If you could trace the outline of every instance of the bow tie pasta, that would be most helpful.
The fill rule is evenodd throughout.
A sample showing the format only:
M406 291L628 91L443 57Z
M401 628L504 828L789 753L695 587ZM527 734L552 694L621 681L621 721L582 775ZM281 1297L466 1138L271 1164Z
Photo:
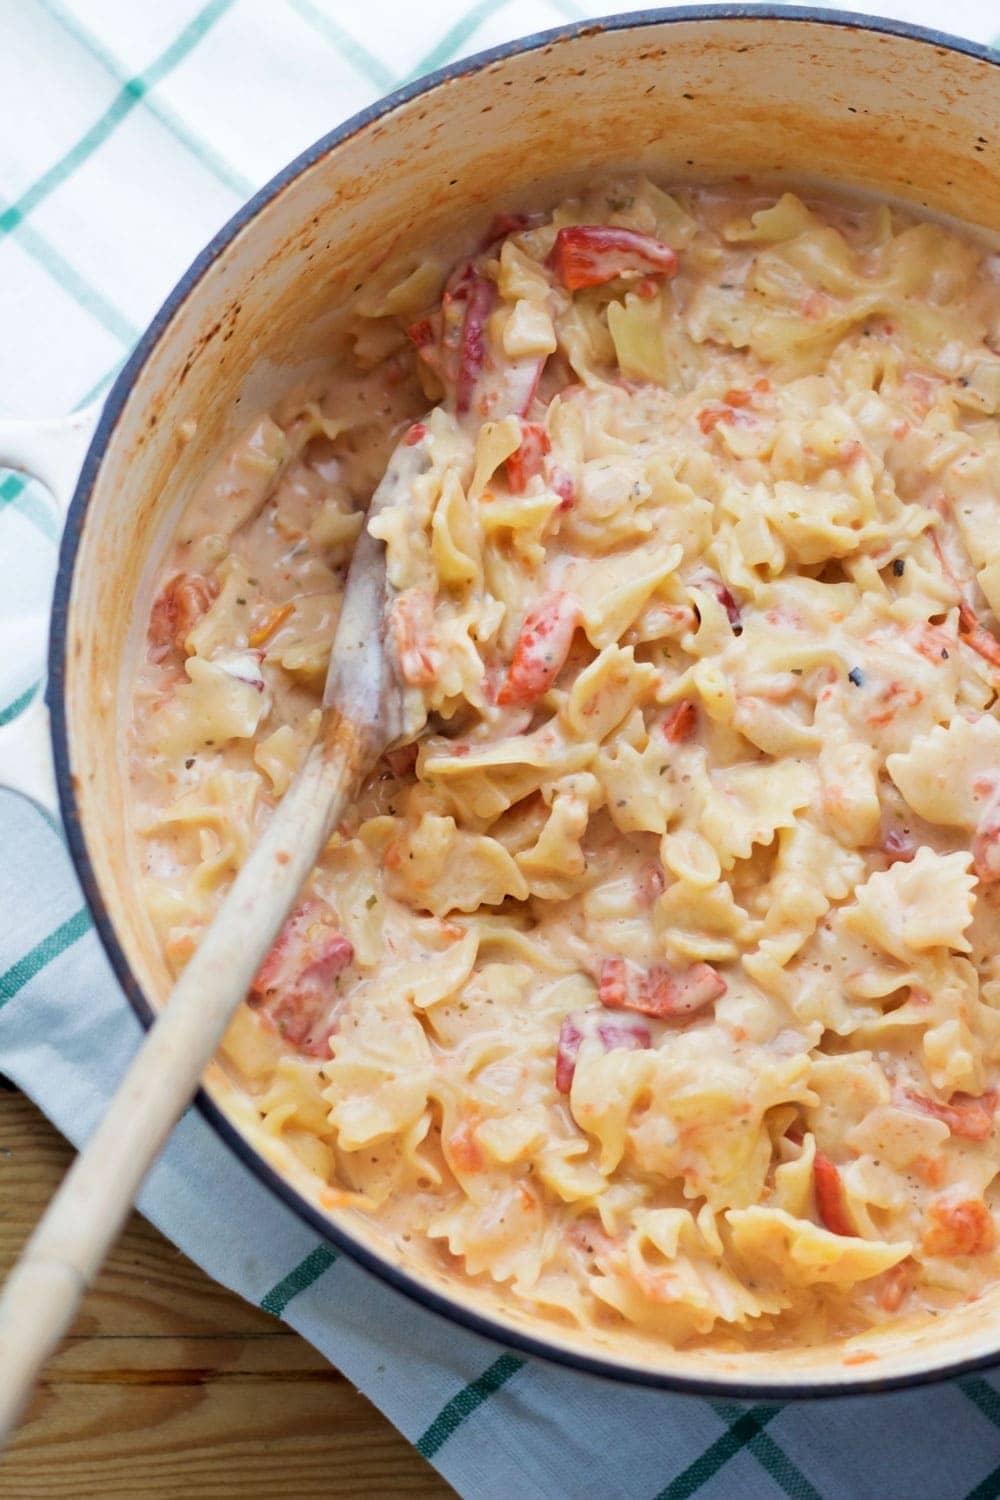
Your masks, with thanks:
M150 918L173 970L180 970L312 741L347 569L372 491L395 443L420 449L419 474L368 526L384 546L391 591L385 648L425 731L389 749L331 841L228 1034L223 1056L248 1091L273 1160L299 1159L315 1176L319 1201L375 1218L412 1264L501 1286L524 1314L691 1347L759 1348L842 1338L975 1299L997 1275L1000 1048L1000 563L1000 273L976 238L871 202L736 189L668 192L639 178L600 186L547 212L504 213L460 254L412 260L364 288L351 314L349 348L248 429L188 504L155 591L130 731L134 855Z

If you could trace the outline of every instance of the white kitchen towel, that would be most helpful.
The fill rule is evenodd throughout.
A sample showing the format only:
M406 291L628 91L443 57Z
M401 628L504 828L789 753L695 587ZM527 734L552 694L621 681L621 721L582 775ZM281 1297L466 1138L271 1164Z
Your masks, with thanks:
M193 255L248 194L312 140L382 93L453 58L529 32L628 7L561 0L425 0L419 7L385 0L180 0L0 0L5 92L0 147L0 409L20 415L54 414L84 405L105 391L145 323ZM1000 1496L1000 1377L982 1374L910 1393L803 1404L712 1402L630 1389L525 1358L456 1328L385 1287L322 1242L239 1163L195 1111L187 1112L142 1194L141 1211L209 1274L292 1324L366 1393L461 1493L475 1500L652 1500L656 1497L832 1497L943 1500ZM85 1140L139 1041L139 1028L105 961L59 834L32 804L0 793L0 1065L74 1142ZM0 663L0 727L23 711L39 688L57 528L44 490L0 472L0 626L17 645ZM1000 11L986 0L881 0L886 13L987 41L1000 29Z

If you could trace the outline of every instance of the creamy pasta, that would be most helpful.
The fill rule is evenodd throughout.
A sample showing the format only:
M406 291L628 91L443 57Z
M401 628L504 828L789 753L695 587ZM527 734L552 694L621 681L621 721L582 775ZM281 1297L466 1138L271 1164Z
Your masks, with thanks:
M326 1201L377 1221L407 1261L503 1288L511 1305L558 1324L637 1330L673 1347L777 1347L842 1337L895 1318L930 1315L978 1296L997 1276L1000 802L1000 353L1000 276L977 239L882 204L734 187L668 192L628 178L539 214L504 215L457 261L426 259L363 290L352 325L352 353L258 419L208 475L186 510L159 580L135 687L130 746L135 855L145 903L170 965L179 972L312 741L349 557L377 479L396 440L420 449L421 471L401 503L376 518L394 596L386 627L417 734L385 755L327 849L226 1039L226 1061L251 1092L262 1130L285 1142L320 1180Z

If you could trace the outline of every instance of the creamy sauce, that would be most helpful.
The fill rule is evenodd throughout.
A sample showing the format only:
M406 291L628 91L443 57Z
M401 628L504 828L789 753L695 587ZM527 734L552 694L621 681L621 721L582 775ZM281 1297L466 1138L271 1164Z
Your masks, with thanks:
M387 754L328 848L226 1041L226 1058L254 1096L263 1129L284 1140L323 1182L327 1201L375 1219L410 1263L505 1286L511 1303L553 1322L636 1329L678 1348L806 1345L970 1301L996 1279L1000 834L1000 563L1000 283L990 250L954 229L866 200L663 190L629 179L496 232L453 267L426 261L360 300L353 361L293 392L219 460L185 514L161 579L135 689L131 749L135 844L147 908L175 972L182 968L315 734L332 635L364 510L397 441L419 449L425 472L374 522L396 596L386 623L417 735Z

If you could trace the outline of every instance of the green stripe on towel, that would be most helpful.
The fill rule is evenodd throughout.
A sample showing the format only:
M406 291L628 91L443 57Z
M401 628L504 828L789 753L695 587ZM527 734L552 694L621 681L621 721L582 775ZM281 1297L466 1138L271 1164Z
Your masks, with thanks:
M467 1385L445 1405L415 1444L417 1450L426 1459L432 1458L471 1414L514 1376L525 1364L524 1360L510 1354L504 1354L488 1367L477 1379Z
M75 144L0 215L0 233L11 233L34 208L67 180L113 132L138 104L148 90L158 83L184 59L232 4L235 0L210 0L177 37L143 73L127 81L104 113Z
M364 74L373 85L384 92L390 91L396 81L395 76L383 62L332 18L309 0L288 0L291 8L342 55L349 64L359 72Z
M149 113L209 171L235 194L242 198L250 196L257 186L236 171L212 146L188 127L182 118L163 102L146 94L142 102ZM127 84L127 73L119 59L102 44L101 40L58 0L36 0L46 13L121 85Z
M0 1007L11 999L44 968L86 933L92 923L87 908L82 908L70 918L49 934L16 963L0 975Z
M311 1285L338 1259L337 1252L327 1245L321 1243L293 1269L293 1270L266 1293L259 1305L263 1310L280 1317L294 1297Z
M733 1422L728 1429L702 1453L700 1457L679 1474L656 1496L656 1500L688 1500L732 1458L762 1432L767 1423L774 1419L782 1408L775 1406L757 1406L745 1412Z
M24 712L36 694L40 686L40 681L36 680L15 699L0 709L0 728L10 723Z
M956 1382L964 1395L977 1406L982 1413L996 1426L1000 1428L1000 1394L985 1380L977 1376L972 1376Z
M747 1450L789 1497L789 1500L823 1500L818 1492L767 1431L761 1430L752 1437L747 1445ZM729 1422L737 1420L740 1414L738 1408L720 1403L713 1403L715 1410Z

